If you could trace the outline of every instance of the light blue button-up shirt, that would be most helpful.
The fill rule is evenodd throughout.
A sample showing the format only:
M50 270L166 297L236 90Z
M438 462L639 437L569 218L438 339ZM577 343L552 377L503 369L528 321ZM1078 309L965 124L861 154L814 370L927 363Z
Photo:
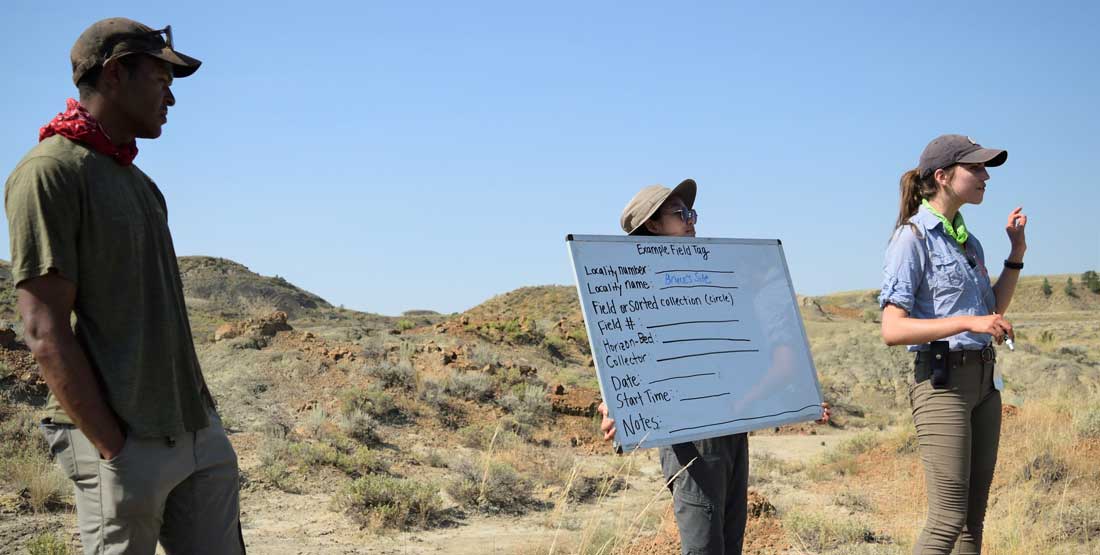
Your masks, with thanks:
M922 206L909 221L920 231L920 235L914 232L913 226L903 225L895 233L886 251L883 284L879 298L880 308L889 303L904 309L914 318L933 319L964 315L990 315L997 306L985 261L983 248L977 238L971 233L965 247L965 255L957 246L955 240L946 234L941 220ZM967 332L947 337L951 350L980 349L992 341L992 335ZM920 351L929 348L927 344L909 346L909 351ZM973 268L967 259L974 261Z

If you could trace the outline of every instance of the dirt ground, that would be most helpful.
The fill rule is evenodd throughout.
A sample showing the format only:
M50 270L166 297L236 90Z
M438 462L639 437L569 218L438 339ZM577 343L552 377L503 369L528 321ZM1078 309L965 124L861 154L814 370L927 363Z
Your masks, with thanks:
M329 496L325 494L289 494L276 491L246 492L242 499L242 520L245 537L250 553L278 555L350 554L410 555L433 554L474 555L551 553L574 553L580 543L593 543L585 537L599 528L632 522L647 504L646 516L637 520L650 526L637 531L635 543L625 552L630 555L673 555L679 553L679 541L670 509L671 498L664 486L656 450L648 450L639 456L637 471L627 476L628 488L597 503L569 504L564 512L535 512L519 517L470 516L449 527L416 532L381 534L359 529L354 523L331 509ZM749 442L753 453L769 453L784 460L809 460L820 455L851 434L836 432L823 435L755 436ZM747 554L776 555L790 551L781 524L775 517L750 519L745 544Z

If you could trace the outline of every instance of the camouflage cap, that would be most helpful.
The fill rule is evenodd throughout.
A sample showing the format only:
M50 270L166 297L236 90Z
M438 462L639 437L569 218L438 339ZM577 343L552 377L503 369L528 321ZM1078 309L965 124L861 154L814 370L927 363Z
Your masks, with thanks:
M141 23L125 18L109 18L94 23L82 33L73 46L70 55L73 72L73 81L76 85L88 71L101 66L108 60L136 53L146 54L171 63L173 67L173 76L178 78L190 76L200 67L201 61L174 50L171 39L171 26L156 31Z
M697 194L697 185L693 179L685 179L672 190L661 185L653 185L644 188L636 194L626 206L621 215L620 223L623 230L631 236L636 233L670 196L678 196L688 208L692 208Z
M1007 150L985 148L967 136L952 134L939 136L931 141L922 152L919 162L919 167L921 178L926 179L938 169L946 168L959 163L982 163L988 167L994 167L1003 164L1007 159Z

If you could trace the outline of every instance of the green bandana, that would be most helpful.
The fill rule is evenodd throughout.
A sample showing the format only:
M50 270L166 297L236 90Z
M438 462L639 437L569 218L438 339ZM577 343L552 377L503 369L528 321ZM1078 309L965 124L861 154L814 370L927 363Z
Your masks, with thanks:
M930 204L927 199L922 199L922 205L926 208L943 223L946 234L955 240L961 250L963 249L969 235L961 212L957 212L954 221L954 225L943 215Z

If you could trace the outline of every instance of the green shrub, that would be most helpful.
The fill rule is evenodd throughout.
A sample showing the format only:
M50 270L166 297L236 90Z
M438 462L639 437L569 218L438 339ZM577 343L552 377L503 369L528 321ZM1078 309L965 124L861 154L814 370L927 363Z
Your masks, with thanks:
M552 416L552 406L546 394L545 388L539 385L519 384L513 387L513 392L506 395L498 400L498 404L510 414L502 418L501 422L505 429L512 431L527 440L532 440L536 430Z
M1064 287L1064 291L1067 296L1077 298L1076 288L1072 278L1067 278L1067 281Z
M400 319L396 324L396 329L400 331L406 331L415 327L416 327L416 324L410 320L406 319Z
M254 473L259 480L270 485L275 488L288 493L299 493L293 482L293 476L289 469L286 454L289 450L288 444L285 439L277 439L271 438L262 444L259 455L261 463Z
M1079 437L1093 439L1100 438L1100 404L1094 403L1085 406L1078 412L1074 416L1073 423L1075 432Z
M1082 281L1088 290L1096 294L1100 294L1100 274L1092 270L1082 273Z
M369 376L373 377L378 380L384 388L391 389L391 388L411 391L416 389L416 374L411 364L405 363L394 365L387 362L383 362L377 365L367 367L366 372Z
M328 415L320 405L315 405L306 416L303 426L305 431L309 437L316 438L321 437L325 426L328 421Z
M556 335L551 335L544 338L541 345L546 349L547 353L552 357L560 360L565 358L565 353L567 346L563 338Z
M472 364L479 367L483 367L488 366L492 368L500 366L500 362L498 354L490 347L470 344L466 349L467 355L467 360Z
M13 411L9 414L0 413L0 458L24 454L30 452L37 453L45 457L49 452L48 446L42 434L38 428L38 422L33 411Z
M887 435L883 442L884 445L892 447L894 452L898 454L909 454L918 452L919 445L915 427L911 425L901 425Z
M821 460L821 464L807 466L807 475L811 480L818 481L829 479L834 475L846 476L856 474L859 469L857 457L861 454L875 447L881 443L880 437L874 432L864 431L844 441L824 454Z
M453 396L476 402L483 402L492 398L494 394L494 380L489 376L475 372L465 372L463 373L452 373L447 379L444 385L444 391Z
M351 411L343 414L339 422L340 429L348 436L362 443L369 445L375 445L381 442L378 423L372 416L362 409L354 409Z
M435 382L423 382L418 398L425 404L435 410L437 420L448 429L456 430L466 425L466 410L447 395L444 390L444 386Z
M833 513L827 514L805 511L793 511L782 519L784 528L798 540L796 543L802 544L815 551L825 551L852 544L871 543L883 543L887 541L865 525Z
M397 405L393 395L383 390L371 387L366 389L360 388L351 388L340 393L341 411L346 414L356 411L361 411L381 420L389 422L403 421L406 416Z
M755 451L750 454L750 467L752 471L749 476L750 485L758 485L768 483L778 478L788 476L799 470L799 465L787 462L766 451Z
M516 386L513 392L506 395L499 400L499 405L507 411L515 415L518 421L533 424L540 423L551 415L552 407L543 386L529 384Z
M840 507L862 512L873 512L874 508L870 500L864 495L858 492L849 490L840 492L834 495L832 499L832 503Z
M449 464L445 455L441 450L435 448L431 448L419 458L421 463L433 468L447 468Z
M347 486L337 499L337 505L360 524L376 529L396 529L425 528L443 518L442 503L437 494L437 485L381 475L370 475L358 479Z
M75 552L64 540L50 533L43 533L36 536L24 545L29 555L73 555Z
M387 472L389 468L388 459L378 452L363 446L353 440L339 437L328 437L321 441L310 441L302 442L279 440L269 440L265 445L261 460L282 461L289 465L296 466L301 471L311 471L323 466L334 468L352 477L357 477L369 474Z
M520 515L539 504L534 497L532 483L522 476L509 464L493 460L487 466L464 461L454 466L459 476L446 488L449 494L458 502L469 508L488 513Z
M1051 297L1053 290L1048 278L1044 277L1041 288L1042 292L1046 297Z
M601 476L592 476L580 475L575 478L571 484L567 493L568 499L573 502L585 502L602 499L608 495L625 489L627 485L625 479L620 476L605 475Z

